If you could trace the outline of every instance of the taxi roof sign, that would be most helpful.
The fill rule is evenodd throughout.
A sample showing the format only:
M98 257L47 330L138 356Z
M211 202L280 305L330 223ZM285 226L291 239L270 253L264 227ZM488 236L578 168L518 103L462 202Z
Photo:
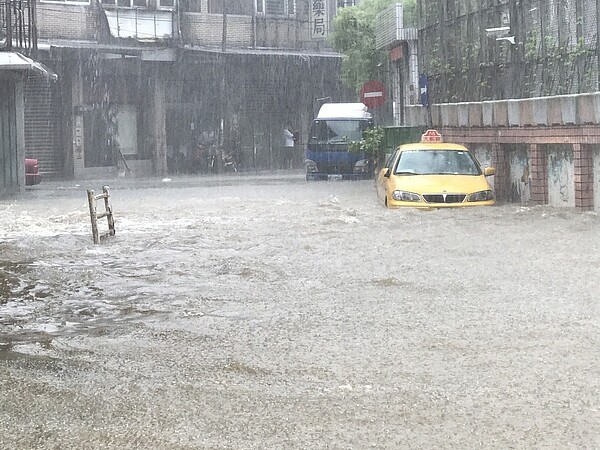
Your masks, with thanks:
M434 142L439 143L443 142L442 140L442 136L437 130L433 129L429 129L423 133L421 138L421 142L430 142L430 143Z

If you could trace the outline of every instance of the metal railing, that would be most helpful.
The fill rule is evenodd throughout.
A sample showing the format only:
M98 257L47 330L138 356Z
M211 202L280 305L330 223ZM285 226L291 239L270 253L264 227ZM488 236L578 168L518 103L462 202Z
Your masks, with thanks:
M0 2L0 46L10 50L27 50L29 54L37 51L37 42L36 11L35 0L5 0Z

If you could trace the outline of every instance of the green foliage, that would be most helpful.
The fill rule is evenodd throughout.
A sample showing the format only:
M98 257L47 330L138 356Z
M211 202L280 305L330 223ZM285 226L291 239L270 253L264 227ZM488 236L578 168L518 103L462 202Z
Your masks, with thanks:
M373 127L375 128L370 128L363 131L363 138L359 141L354 141L349 144L349 150L352 152L364 152L367 158L377 161L383 157L384 151L384 129L381 127Z
M353 7L339 8L333 23L334 30L330 36L330 42L334 49L343 54L342 73L342 80L346 86L353 87L357 93L366 81L379 78L378 73L378 67L386 61L387 51L376 51L375 40L375 22L377 14L397 2L397 0L364 0L357 6ZM405 26L416 24L416 0L404 0L404 6Z
M537 58L538 50L539 32L535 31L529 31L527 37L525 44L525 57L530 60Z
M572 63L575 63L579 58L587 56L589 54L593 54L593 49L588 48L583 37L580 37L578 41L576 46L571 49L569 55Z

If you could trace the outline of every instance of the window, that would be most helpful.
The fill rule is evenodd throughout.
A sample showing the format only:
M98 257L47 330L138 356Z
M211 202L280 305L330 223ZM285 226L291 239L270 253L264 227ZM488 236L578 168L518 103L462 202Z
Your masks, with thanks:
M41 2L46 3L54 3L73 4L90 4L90 0L41 0Z
M364 130L372 126L372 121L359 119L337 120L320 120L316 119L311 126L308 143L310 149L315 145L325 145L342 144L346 145L349 142L362 140ZM338 151L345 151L346 147L339 147Z
M102 5L108 5L120 7L125 8L132 8L143 7L143 8L147 7L147 0L101 0Z
M296 0L256 0L256 12L261 14L283 16L287 16L294 15L296 11Z
M347 7L356 6L357 2L357 0L337 0L337 7L340 8Z
M409 150L401 153L401 155L394 174L427 175L433 174L438 175L481 175L481 171L477 163L469 152L448 150Z
M210 13L223 14L224 10L224 5L227 5L227 13L235 15L252 15L253 1L255 0L209 0L208 9Z

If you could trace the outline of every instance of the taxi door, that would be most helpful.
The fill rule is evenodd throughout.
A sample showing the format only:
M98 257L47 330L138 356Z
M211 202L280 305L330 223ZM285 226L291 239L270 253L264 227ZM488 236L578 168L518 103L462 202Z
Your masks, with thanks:
M389 177L384 176L392 167L397 158L399 151L397 150L390 155L385 164L379 171L376 178L376 183L377 197L385 204L386 197L387 193L387 185L389 181Z

